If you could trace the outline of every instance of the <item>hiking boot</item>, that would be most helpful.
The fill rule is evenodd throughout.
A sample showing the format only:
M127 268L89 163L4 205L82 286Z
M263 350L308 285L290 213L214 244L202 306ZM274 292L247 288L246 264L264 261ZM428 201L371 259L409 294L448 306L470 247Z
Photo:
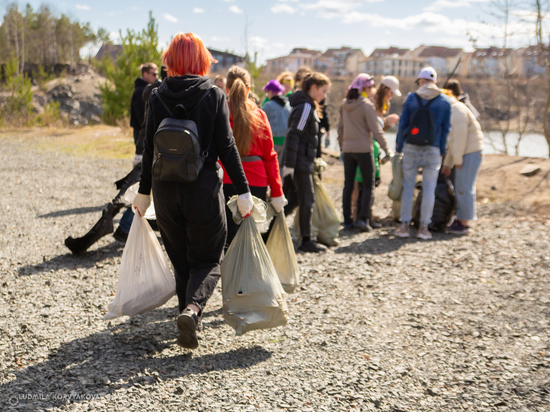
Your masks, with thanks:
M421 225L421 226L417 234L417 238L421 239L428 240L432 239L432 235L427 226Z
M355 226L357 228L363 232L368 232L372 230L372 227L370 226L368 221L358 220Z
M127 240L128 236L128 233L124 232L124 230L119 226L113 235L113 236L116 240L125 244Z
M410 236L410 225L407 223L402 223L399 228L394 231L394 236L401 238L409 238Z
M186 308L179 316L177 320L177 326L180 332L177 342L179 346L189 349L196 349L198 346L198 340L196 330L197 330L198 318L192 309Z
M302 243L298 249L299 250L303 252L319 253L327 251L326 250L326 248L322 246L311 240Z
M457 220L453 220L455 221L447 228L447 233L450 233L456 235L468 235L470 227L464 225Z
M381 228L382 226L382 224L378 222L371 220L369 220L369 224L371 228L376 229Z

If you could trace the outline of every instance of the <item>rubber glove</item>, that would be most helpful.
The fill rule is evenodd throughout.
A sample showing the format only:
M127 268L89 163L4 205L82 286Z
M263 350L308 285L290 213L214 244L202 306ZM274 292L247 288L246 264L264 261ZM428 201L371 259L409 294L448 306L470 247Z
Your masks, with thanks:
M137 209L138 212L142 217L146 215L145 214L151 203L151 196L138 193L135 198L133 203L133 207Z
M250 192L238 196L237 204L238 208L238 209L242 217L245 218L249 216L253 208L254 204L252 198L252 196Z
M280 213L288 202L284 195L283 195L279 197L273 197L269 200L277 213Z
M138 155L136 154L132 162L133 166L134 167L135 167L142 162L143 155Z
M282 177L284 178L289 175L293 178L294 174L294 168L290 168L290 167L283 166L283 175Z

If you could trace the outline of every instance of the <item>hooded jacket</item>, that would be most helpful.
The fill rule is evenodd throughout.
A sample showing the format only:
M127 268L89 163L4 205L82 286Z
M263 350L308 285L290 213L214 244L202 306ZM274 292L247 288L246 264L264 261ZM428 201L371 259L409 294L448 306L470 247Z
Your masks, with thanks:
M315 109L315 105L312 99L303 90L298 90L290 96L289 101L292 108L288 121L288 127L285 138L284 150L283 154L284 166L303 172L314 173L314 162L317 152L319 124L319 119Z
M144 106L145 114L147 111L147 104L149 97L151 93L154 89L160 87L161 81L157 79L154 83L146 85L143 89L142 96L142 101L144 102ZM145 117L140 127L139 133L139 137L136 143L136 155L142 155L143 153L145 136L146 124L146 120Z
M477 152L484 149L484 136L479 123L476 119L474 113L463 103L454 98L451 98L452 110L452 126L448 141L448 150L444 161L444 165L452 168L455 165L462 165L464 155Z
M274 144L279 145L284 144L284 139L286 132L291 108L287 97L282 96L275 96L263 105L263 110L266 114L271 126L274 142Z
M142 98L143 91L148 84L146 81L141 78L137 78L134 83L134 90L131 99L130 122L131 127L138 130L141 129L144 120L145 108L145 103Z
M426 105L429 100L437 99L427 108L433 113L434 125L436 132L436 140L433 146L439 147L442 157L445 153L448 137L451 126L451 104L450 100L446 95L442 94L440 89L433 83L428 83L419 88L415 93L422 99L423 105ZM403 148L407 138L406 133L410 126L410 122L412 114L420 107L414 93L409 93L403 107L396 139L396 150L399 154L403 152Z
M346 99L340 109L340 116L338 124L338 139L342 153L373 153L374 149L373 144L373 135L384 151L388 153L387 143L385 139L383 130L378 118L376 110L372 102L367 98L361 95L356 99L352 100Z
M213 86L210 78L194 75L170 77L163 81L158 90L161 97L171 110L178 104L182 104L188 112L192 111L206 92L210 94L200 102L200 110L194 110L190 117L196 124L203 151L208 149L208 154L203 167L216 170L216 163L219 158L223 164L233 183L239 195L249 192L248 185L236 146L229 120L229 110L225 94L222 90ZM146 127L146 132L142 165L142 172L139 193L149 194L151 190L152 178L152 167L154 144L154 135L162 120L170 116L156 95L152 93L149 99Z

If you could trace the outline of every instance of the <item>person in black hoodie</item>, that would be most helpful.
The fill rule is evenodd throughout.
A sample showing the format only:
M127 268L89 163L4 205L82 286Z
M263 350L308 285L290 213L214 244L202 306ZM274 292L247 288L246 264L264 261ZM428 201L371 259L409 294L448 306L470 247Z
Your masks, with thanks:
M137 147L140 131L144 122L145 108L145 103L143 100L143 92L146 86L152 84L156 81L158 81L159 74L157 65L154 63L148 62L150 63L145 63L140 66L142 77L138 78L134 81L134 90L131 98L130 119L130 125L134 130L134 142Z
M311 239L312 233L312 216L315 199L313 183L314 161L317 156L318 144L320 102L325 98L330 84L329 78L320 73L313 73L306 76L301 83L301 89L293 93L289 98L292 109L288 121L288 127L285 138L283 157L284 164L283 171L284 184L283 188L289 204L285 207L285 214L289 214L299 205L299 218L302 241L299 251L320 253L326 249L319 245Z
M211 296L220 276L220 265L227 234L225 207L218 158L222 162L239 196L237 204L242 217L248 215L252 209L253 203L231 129L225 92L214 86L206 75L214 61L198 35L178 33L164 53L164 62L168 71L168 77L149 98L141 180L134 205L142 217L151 203L151 191L154 198L157 223L166 250L174 268L180 315L176 321L179 331L178 344L183 347L193 349L198 346L196 329L207 301ZM172 110L179 104L183 105L196 125L203 150L208 152L202 169L194 183L186 183L163 181L153 178L152 170L155 133L163 119L171 117L164 104Z

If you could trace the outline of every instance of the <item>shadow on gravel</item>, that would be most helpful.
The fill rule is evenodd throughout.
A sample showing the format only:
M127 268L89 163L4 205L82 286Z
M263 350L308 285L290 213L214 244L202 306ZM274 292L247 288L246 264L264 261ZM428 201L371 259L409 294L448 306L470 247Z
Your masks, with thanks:
M39 218L48 218L65 216L70 215L74 215L90 213L101 211L105 208L105 204L101 206L87 207L75 208L66 210L62 210L41 215L37 216Z
M71 253L57 256L49 260L45 260L41 263L33 265L21 266L18 270L19 276L29 276L38 274L52 270L58 270L64 268L72 270L79 268L91 268L99 264L103 261L111 258L121 256L124 245L118 242L113 239L113 242L105 246L92 250L86 252L80 255L75 255Z
M91 400L115 393L119 390L131 388L136 400L142 398L141 392L145 390L155 393L154 385L159 382L176 380L182 383L175 388L175 392L186 383L180 378L217 371L245 369L269 359L273 354L260 346L255 346L217 353L194 356L183 348L177 356L164 357L161 353L165 348L176 346L177 329L174 322L175 308L161 308L144 315L138 315L109 329L63 344L49 353L48 360L5 373L10 382L0 385L0 411L10 410L41 411L48 408L71 404L89 404ZM124 400L132 401L132 395L125 392ZM204 316L214 316L218 311L212 311Z
M428 242L414 237L404 239L385 236L367 239L362 242L354 242L348 245L334 249L334 253L347 253L364 254L381 255L395 251L407 244L422 243ZM434 233L431 242L443 241L448 240L449 235L437 233Z

